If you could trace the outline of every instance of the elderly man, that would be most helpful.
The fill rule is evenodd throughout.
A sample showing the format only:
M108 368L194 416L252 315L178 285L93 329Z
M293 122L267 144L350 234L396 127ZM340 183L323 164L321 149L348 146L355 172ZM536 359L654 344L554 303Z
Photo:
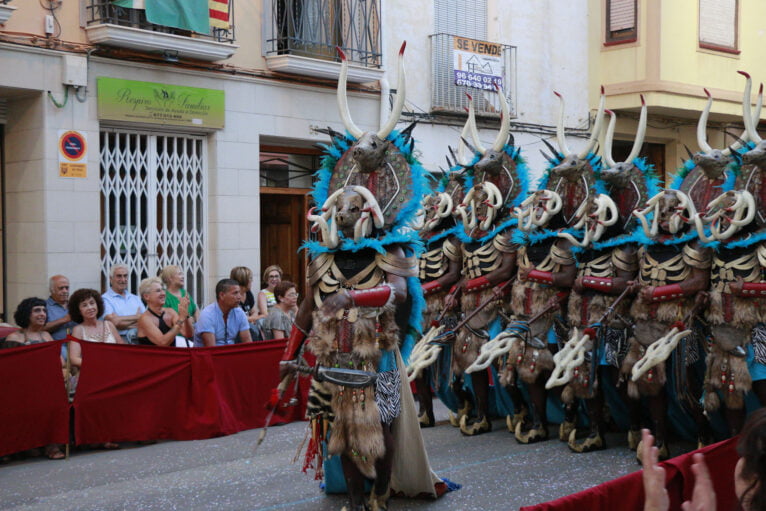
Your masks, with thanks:
M127 291L128 286L129 270L126 265L119 264L112 267L110 273L110 289L102 295L104 306L104 319L108 320L115 324L121 336L126 343L131 343L136 334L137 322L142 313L146 310L145 306L138 296Z
M216 301L206 307L202 310L198 321L195 326L194 345L198 347L233 344L240 342L252 342L249 324L245 313L239 305L242 298L239 283L232 279L223 279L216 284Z
M49 287L50 295L46 302L47 316L47 322L44 327L51 335L54 340L64 339L71 331L76 324L72 321L68 312L68 303L70 288L70 284L68 278L62 275L53 275L49 281Z

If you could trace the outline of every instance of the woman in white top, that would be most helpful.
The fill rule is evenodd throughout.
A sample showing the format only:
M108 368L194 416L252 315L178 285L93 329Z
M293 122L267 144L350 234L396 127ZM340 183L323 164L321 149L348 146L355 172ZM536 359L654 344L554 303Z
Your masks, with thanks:
M124 342L113 323L107 320L102 321L97 319L103 315L104 308L101 296L95 289L81 289L73 293L69 300L68 307L71 320L77 323L72 332L72 336L80 339L94 342L115 343L123 344ZM80 346L77 342L69 342L69 349L70 365L80 369L82 362L82 354Z
M73 328L72 336L85 341L124 344L123 340L112 321L97 319L104 314L103 301L100 294L95 289L78 289L71 296L68 303L68 308L71 319L78 324ZM82 351L78 342L69 342L69 357L75 378L82 364ZM116 449L120 448L119 444L112 442L106 442L97 446L107 449ZM75 388L76 382L71 388Z

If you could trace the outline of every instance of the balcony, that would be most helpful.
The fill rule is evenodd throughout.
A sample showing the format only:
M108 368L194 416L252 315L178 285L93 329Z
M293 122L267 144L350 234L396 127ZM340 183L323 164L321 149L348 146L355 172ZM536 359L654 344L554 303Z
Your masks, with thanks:
M0 25L6 23L13 13L17 8L9 5L7 5L9 0L0 0Z
M232 56L239 46L234 44L234 15L233 8L234 0L229 1L229 20L230 25L228 29L211 27L210 33L203 34L186 30L154 24L148 21L144 10L120 7L107 0L86 0L86 30L90 43L105 45L164 55L167 60L174 61L180 58L185 58L209 61L217 61L226 59Z
M265 56L269 69L276 72L303 75L334 80L338 78L340 65L335 48L340 46L349 60L348 81L358 83L377 81L383 76L380 33L380 0L270 0L270 17L265 30L266 35Z
M432 93L431 112L435 114L454 114L465 115L465 110L468 106L467 93L473 97L474 108L477 116L492 117L500 117L500 107L493 83L497 81L503 88L509 103L511 118L517 117L516 58L516 47L508 45L471 40L451 34L440 33L431 35ZM456 42L466 41L471 44L476 43L477 52L456 50ZM462 69L456 69L456 64L462 57L469 57ZM489 65L491 60L491 70L483 71L478 66ZM474 68L478 70L474 73L466 70ZM475 65L469 61L477 60Z

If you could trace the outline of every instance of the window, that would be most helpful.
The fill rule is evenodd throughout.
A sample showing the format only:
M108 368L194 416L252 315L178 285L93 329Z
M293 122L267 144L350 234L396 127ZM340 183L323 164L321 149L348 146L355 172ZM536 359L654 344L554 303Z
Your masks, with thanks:
M267 27L268 33L266 55L293 55L328 60L337 60L336 46L343 50L350 62L367 67L381 67L380 15L380 0L271 0L271 27Z
M606 0L606 27L605 44L616 44L629 42L633 42L637 40L637 0Z
M121 262L130 268L130 291L136 294L140 280L149 276L155 276L164 266L174 264L180 266L185 273L185 287L197 304L204 304L206 226L204 206L205 202L205 139L201 137L118 131L101 131L100 139L102 288L108 288L108 273L113 264Z
M704 48L734 53L740 53L737 49L738 27L738 0L699 0L699 46Z
M468 105L466 93L472 94L477 115L497 116L500 110L500 104L497 96L491 88L485 90L456 83L456 72L467 70L455 62L460 54L455 48L455 41L463 38L490 43L501 48L495 66L490 67L488 71L480 71L483 74L502 78L503 87L510 104L511 116L516 117L516 72L516 48L509 45L487 42L487 0L434 0L434 34L430 36L432 75L431 112L464 115L464 110Z

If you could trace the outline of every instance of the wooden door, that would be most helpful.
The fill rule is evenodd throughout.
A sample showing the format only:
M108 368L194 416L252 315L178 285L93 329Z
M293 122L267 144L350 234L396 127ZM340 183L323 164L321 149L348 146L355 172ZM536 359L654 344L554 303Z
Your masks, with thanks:
M279 265L283 271L283 279L295 282L302 299L307 291L306 282L306 266L308 260L304 250L299 252L300 246L308 236L308 229L306 215L308 208L308 194L311 190L296 188L276 188L262 187L261 192L261 241L261 270L273 264ZM262 276L262 270L261 275L255 276L259 281Z

